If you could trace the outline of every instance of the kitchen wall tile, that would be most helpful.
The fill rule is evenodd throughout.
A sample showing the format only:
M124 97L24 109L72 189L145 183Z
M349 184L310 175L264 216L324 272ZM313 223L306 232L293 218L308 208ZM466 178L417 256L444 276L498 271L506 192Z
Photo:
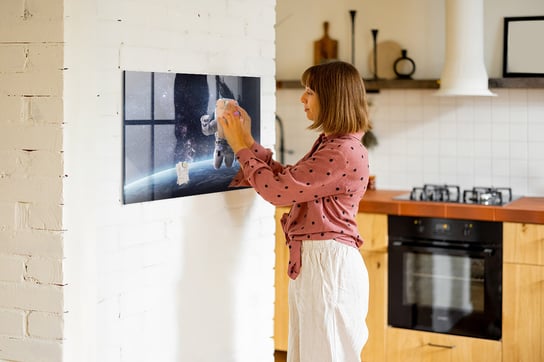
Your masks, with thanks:
M464 159L468 158L470 159L474 157L475 155L475 146L474 142L464 142L458 139L459 140L455 140L456 144L457 153L458 157Z
M474 158L472 157L457 157L456 160L456 174L460 177L465 178L472 177L474 173Z
M485 122L489 122L493 119L492 110L492 99L495 97L481 97L476 99L474 105L474 117L475 121L484 123Z
M455 139L458 137L457 128L457 124L455 116L455 113L450 111L450 112L443 113L440 119L440 126L439 124L440 129L439 138L442 139Z
M496 91L497 95L496 97L491 97L491 113L492 119L494 123L507 122L509 121L509 109L510 105L509 104L510 94L508 89L501 89Z
M494 175L491 182L492 183L486 184L486 186L501 187L509 187L510 183L510 179L509 176L502 176Z
M510 158L512 162L521 163L519 164L523 165L527 166L528 152L528 145L526 141L512 141L511 139L509 147L510 153Z
M490 121L486 121L481 119L475 119L474 124L474 136L475 140L491 140L492 124Z
M506 158L502 159L498 158L496 158L492 160L493 175L496 177L508 177L509 174L510 176L510 163L508 159Z
M440 166L439 171L442 176L443 180L442 182L449 183L456 183L457 173L457 159L454 155L453 157L447 156L442 156L440 159Z
M508 185L512 190L513 196L518 196L526 194L527 190L528 183L526 182L528 181L526 177L522 177L518 176L515 175L515 170L511 169L512 174L510 176Z
M527 180L527 190L534 190L536 196L537 195L543 195L544 193L544 185L542 182L542 177L529 177Z
M378 176L380 188L408 189L426 183L458 182L464 188L475 186L510 186L518 194L538 196L544 194L536 180L544 186L544 177L532 169L544 169L544 90L532 89L502 89L493 89L497 97L436 97L433 90L381 90L379 94L371 94L372 103L371 112L379 145L371 151L371 171ZM411 162L421 162L423 166L421 176L411 174L413 170L420 170ZM298 143L308 136L300 133ZM448 161L448 157L457 159L455 163ZM284 107L278 100L279 111ZM419 179L422 183L412 182ZM403 164L412 166L403 168Z
M455 110L456 114L456 118L458 122L465 121L473 121L475 114L475 106L476 100L472 97L460 97L456 106Z
M528 126L526 121L524 122L510 123L509 127L508 138L511 141L516 141L525 142L527 141L528 133Z
M490 158L492 154L492 145L490 140L488 141L476 141L474 144L474 153L475 157L484 158Z
M539 122L532 122L528 124L528 141L531 142L544 142L544 119Z
M491 132L492 137L493 141L498 141L496 140L503 141L508 140L510 136L510 128L509 123L499 123L493 122Z
M493 140L492 144L491 142L492 148L492 159L495 160L499 159L503 160L507 160L510 156L509 149L509 141Z

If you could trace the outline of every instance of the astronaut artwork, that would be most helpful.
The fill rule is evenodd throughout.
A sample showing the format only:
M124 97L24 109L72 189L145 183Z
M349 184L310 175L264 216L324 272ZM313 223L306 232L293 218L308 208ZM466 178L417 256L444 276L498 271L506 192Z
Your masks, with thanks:
M214 115L216 116L212 119L210 115L203 115L200 119L202 127L202 132L206 135L215 135L214 160L214 168L219 169L223 162L227 168L231 168L234 161L234 152L228 144L224 137L222 128L216 120L221 117L226 106L229 102L238 103L234 100L225 98L217 100Z
M228 102L234 102L246 109L250 116L250 122L244 123L258 142L260 138L260 78L247 76L208 74L172 73L124 71L123 153L123 203L128 204L132 203L234 190L229 187L230 182L241 166L236 161L234 153L224 138L223 131L217 122Z

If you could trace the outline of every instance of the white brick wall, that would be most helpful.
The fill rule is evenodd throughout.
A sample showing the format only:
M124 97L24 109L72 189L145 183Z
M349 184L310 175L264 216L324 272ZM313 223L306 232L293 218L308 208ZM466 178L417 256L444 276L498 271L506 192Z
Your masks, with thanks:
M0 360L19 361L60 361L62 357L62 322L64 314L64 302L62 280L63 239L62 234L62 121L63 52L62 39L63 23L62 0L43 2L16 0L8 0L0 3L0 139Z
M53 0L43 1L9 0L0 2L0 174L0 361L93 361L272 361L274 232L273 208L256 197L252 189L124 206L120 204L122 132L122 70L138 70L235 74L261 76L262 138L265 145L274 143L274 44L275 2L205 0L199 2L166 0L150 1Z

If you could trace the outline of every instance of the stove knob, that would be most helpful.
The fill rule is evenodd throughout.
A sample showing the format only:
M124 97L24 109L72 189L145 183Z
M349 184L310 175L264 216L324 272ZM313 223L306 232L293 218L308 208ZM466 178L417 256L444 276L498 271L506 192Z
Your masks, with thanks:
M464 227L463 232L463 236L466 237L470 237L472 233L473 224L465 224Z

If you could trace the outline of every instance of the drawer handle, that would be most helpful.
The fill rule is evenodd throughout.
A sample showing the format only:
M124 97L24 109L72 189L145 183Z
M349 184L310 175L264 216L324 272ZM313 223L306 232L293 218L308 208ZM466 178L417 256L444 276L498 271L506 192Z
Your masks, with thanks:
M455 348L455 345L444 345L432 343L428 343L428 346L433 347L448 349L452 349Z

